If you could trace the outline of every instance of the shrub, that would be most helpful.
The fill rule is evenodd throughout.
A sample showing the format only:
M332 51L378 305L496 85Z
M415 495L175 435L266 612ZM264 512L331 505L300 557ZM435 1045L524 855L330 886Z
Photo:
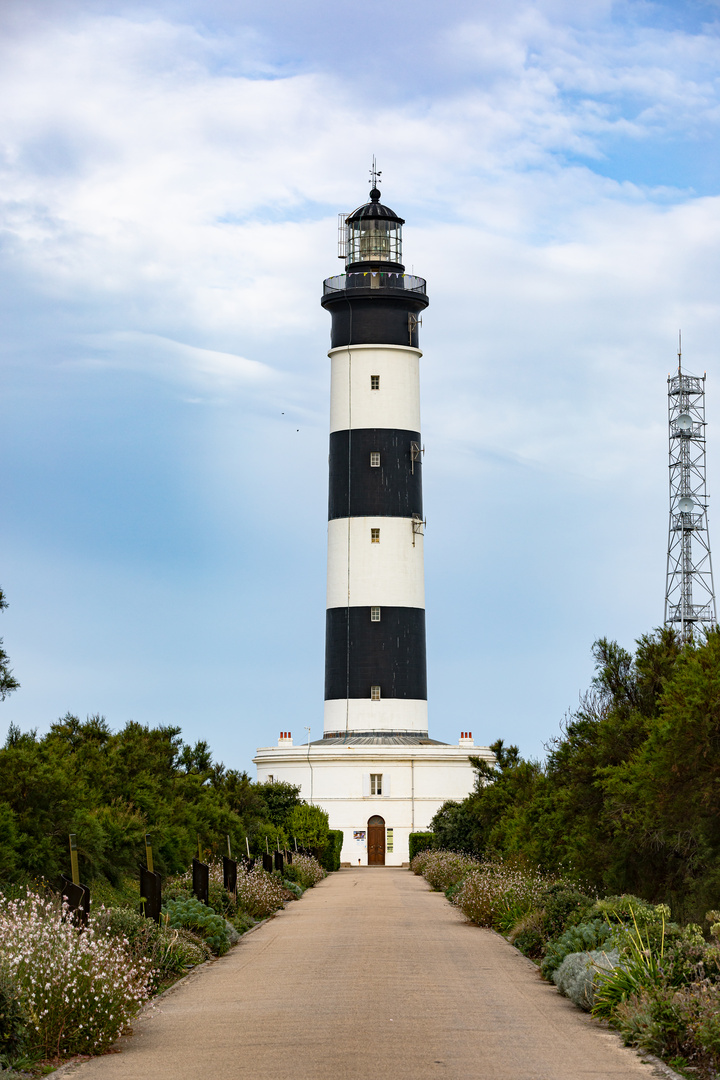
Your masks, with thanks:
M445 891L451 886L458 884L469 870L478 865L474 858L464 853L441 850L429 852L424 865L423 875L430 886L437 891Z
M326 871L330 872L339 871L341 862L341 852L344 840L344 834L342 830L329 830L327 839L320 862L322 866Z
M293 863L286 870L292 869L293 873L291 880L293 880L304 889L310 888L321 881L325 877L325 873L317 859L312 856L309 856L298 853L293 853Z
M310 848L322 850L327 844L329 831L328 814L319 807L303 803L292 807L287 819L287 829L290 835L295 838L300 845Z
M434 832L411 832L409 836L409 859L411 864L416 855L432 847L434 843Z
M0 911L0 973L16 985L20 1001L29 1018L29 1040L31 1048L47 1057L82 1053L91 1054L102 1053L115 1041L146 999L151 966L142 959L130 961L125 940L97 933L92 924L81 934L66 917L68 908L30 893L25 899L5 902Z
M170 900L161 909L166 918L169 926L175 929L186 928L198 934L217 955L222 955L227 952L233 940L229 928L230 924L210 907L193 898Z
M279 878L265 871L259 867L255 867L248 873L239 872L237 888L238 904L248 915L255 919L261 919L273 914L283 906L282 884Z
M545 948L545 954L541 963L541 972L545 978L550 978L554 972L560 967L566 956L575 953L595 951L601 948L613 935L613 929L606 921L596 919L569 928L555 940L548 943Z
M542 909L534 909L521 916L513 926L507 936L510 943L525 955L537 960L542 956L546 940L544 929L544 913Z
M493 928L507 934L523 916L538 908L540 896L554 879L537 870L499 861L477 865L468 871L454 901L468 918L479 925Z
M666 1058L685 1058L696 1066L715 1073L720 1066L720 987L702 980L681 988L667 987L651 987L631 995L617 1006L613 1021L626 1042Z
M412 859L410 865L411 871L418 876L422 874L429 859L432 851L428 848L417 853Z
M543 931L547 940L558 937L569 927L578 925L587 921L595 900L564 880L558 880L541 892L538 902L543 913Z
M92 920L97 932L124 939L130 959L134 961L143 958L151 964L153 971L153 981L156 987L180 975L188 968L203 962L212 955L212 950L200 937L189 931L162 924L158 926L155 922L127 908L107 908L92 916Z
M594 1008L600 978L603 972L612 972L619 964L619 955L617 951L592 950L568 954L556 971L553 972L552 978L559 991L582 1008L589 1011Z
M20 992L16 984L6 974L0 974L0 1059L12 1060L22 1052L27 1042L29 1018L21 1000Z

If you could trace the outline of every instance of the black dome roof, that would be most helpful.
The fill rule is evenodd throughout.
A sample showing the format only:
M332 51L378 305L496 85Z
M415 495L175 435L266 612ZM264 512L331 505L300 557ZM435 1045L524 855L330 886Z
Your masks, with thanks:
M359 207L348 216L346 220L349 223L355 222L369 218L382 219L395 222L401 225L405 223L403 219L396 215L394 211L379 202L381 192L377 188L373 188L370 193L371 201Z

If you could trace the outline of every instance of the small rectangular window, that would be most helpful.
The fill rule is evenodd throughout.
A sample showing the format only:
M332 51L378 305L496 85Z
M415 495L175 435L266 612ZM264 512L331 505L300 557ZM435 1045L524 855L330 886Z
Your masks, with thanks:
M380 528L371 528L371 543L380 543Z
M382 795L382 774L370 774L370 783L371 795Z
M371 390L379 390L380 380L380 375L371 375Z
M373 606L371 609L371 622L377 622L381 621L381 609L378 605L377 607Z
M379 701L381 698L381 687L377 685L373 685L371 688L371 700Z
M370 453L370 463L371 467L380 467L380 453L375 451Z

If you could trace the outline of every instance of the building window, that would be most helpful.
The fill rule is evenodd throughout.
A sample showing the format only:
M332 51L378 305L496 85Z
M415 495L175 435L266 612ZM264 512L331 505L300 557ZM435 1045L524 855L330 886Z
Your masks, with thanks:
M265 782L272 783L274 782L274 778L273 774L268 774L267 781Z
M371 390L379 390L380 380L380 375L371 375Z
M371 543L380 543L380 528L371 528Z
M382 795L382 774L370 774L370 791L371 795Z
M371 622L381 622L381 608L372 606L371 609Z
M371 467L380 467L380 453L376 451L370 452L370 463Z
M372 685L371 688L371 700L378 701L381 699L381 687L378 685Z
M393 853L394 845L394 841L393 828L387 828L386 833L386 853Z

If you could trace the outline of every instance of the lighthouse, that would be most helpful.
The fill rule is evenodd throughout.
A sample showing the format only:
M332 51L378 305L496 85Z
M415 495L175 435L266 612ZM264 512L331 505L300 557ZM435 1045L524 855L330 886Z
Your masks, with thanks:
M342 865L352 866L407 865L410 833L427 829L434 814L448 800L462 800L473 788L475 777L470 755L493 761L489 748L475 745L472 733L473 719L465 714L454 718L461 730L457 745L429 738L428 723L424 575L423 444L420 419L420 351L418 333L428 298L425 279L405 273L402 250L402 218L382 202L374 161L369 201L341 219L341 251L345 272L325 279L321 303L331 316L329 478L324 711L322 737L299 745L292 738L293 717L281 716L278 744L259 748L254 759L259 781L283 781L300 786L301 798L328 811L330 828L343 831Z
M428 735L423 543L424 539L418 333L422 312L428 305L425 279L406 274L402 259L402 218L380 201L380 191L373 185L369 201L346 217L344 243L345 273L325 280L321 304L331 314L331 380L324 736L359 734Z

